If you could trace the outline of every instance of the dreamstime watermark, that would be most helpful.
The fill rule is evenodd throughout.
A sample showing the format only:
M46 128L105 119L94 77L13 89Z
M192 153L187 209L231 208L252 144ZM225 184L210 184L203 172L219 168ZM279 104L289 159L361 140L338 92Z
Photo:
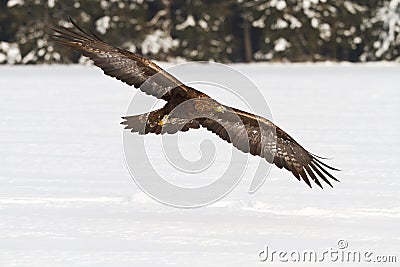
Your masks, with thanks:
M127 166L135 183L149 196L160 202L171 206L185 208L200 207L215 202L228 194L240 181L246 172L250 172L252 179L249 189L249 193L253 193L261 187L269 172L271 165L263 158L257 156L258 163L256 167L250 170L249 165L249 157L254 157L249 153L242 153L231 145L221 148L218 144L226 141L214 137L211 132L201 136L196 135L194 128L186 132L179 132L175 134L169 134L140 136L125 129L123 135L124 153ZM272 121L272 113L264 96L250 79L237 70L229 66L217 63L196 63L175 65L166 70L177 77L181 82L207 94L214 98L222 104L238 108L264 117ZM182 120L189 121L199 119L213 121L219 120L211 112L190 112L194 106L212 108L219 112L224 113L224 108L218 105L215 101L207 99L189 99L174 107L163 120L167 123L159 123L168 133L168 123ZM246 139L238 141L244 150L249 149L249 142L246 130L240 117L230 114L229 123L222 121L211 130L221 132L221 126L232 141L244 137ZM165 105L164 101L137 92L128 107L127 116L141 114L156 110ZM176 88L176 81L166 78L163 73L158 73L146 81L142 86L143 90L152 91L153 96L161 97ZM272 132L261 132L262 140L259 140L263 149L263 144L276 144L274 139L276 134ZM207 179L207 184L186 186L185 181ZM187 134L194 137L183 142ZM146 127L147 122L141 126L143 131ZM197 151L197 157L192 154Z
M349 244L347 240L342 239L337 242L337 246L334 248L329 248L321 251L311 250L289 250L291 251L283 250L275 250L266 245L263 250L260 250L257 255L260 262L280 262L285 263L289 262L308 263L316 262L314 263L328 262L355 263L395 263L399 261L396 255L380 255L368 250L357 250L349 249Z

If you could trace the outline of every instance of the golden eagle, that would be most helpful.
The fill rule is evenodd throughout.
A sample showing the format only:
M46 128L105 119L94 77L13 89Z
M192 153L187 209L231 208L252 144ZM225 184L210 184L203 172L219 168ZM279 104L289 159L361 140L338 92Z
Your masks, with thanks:
M121 117L125 120L121 124L126 125L125 129L141 134L156 133L154 134L173 133L203 127L211 131L241 151L265 158L268 162L273 163L280 168L284 168L289 171L299 180L304 180L310 188L312 186L309 177L321 188L323 187L318 177L332 187L333 186L328 178L339 181L325 169L338 170L324 163L319 159L324 159L309 152L284 131L270 121L262 117L239 110L222 104L207 95L184 84L150 60L139 55L110 45L103 41L92 32L88 33L71 20L75 30L63 27L55 29L54 40L72 49L93 60L95 65L101 68L105 74L113 77L139 89L147 94L154 96L167 102L163 108L140 115ZM186 102L190 103L178 112L173 112L176 107Z

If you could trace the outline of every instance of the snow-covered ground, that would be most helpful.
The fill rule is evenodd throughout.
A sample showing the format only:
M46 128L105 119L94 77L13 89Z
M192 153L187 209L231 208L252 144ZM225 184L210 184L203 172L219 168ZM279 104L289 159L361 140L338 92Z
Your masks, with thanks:
M369 266L395 266L400 260L400 140L400 66L388 64L355 65L343 64L295 64L291 65L279 64L233 65L253 80L266 97L274 115L274 121L315 154L335 158L328 163L344 170L335 174L342 182L334 184L334 188L309 188L292 177L288 172L273 168L265 184L253 195L247 193L251 177L245 177L230 195L210 206L196 209L179 209L160 204L143 193L132 180L124 163L121 120L135 91L120 82L105 76L96 68L78 66L0 67L0 266L170 266L265 266L273 263L259 261L258 252L263 249L293 251L338 249L337 240L347 240L349 251L371 251L375 255L397 255L397 263L385 264L370 263ZM352 266L352 263L332 263L327 259L323 265ZM200 64L197 71L212 72L210 66ZM217 91L209 94L223 101L224 95ZM295 266L309 266L309 263L294 263ZM275 260L276 265L289 265Z

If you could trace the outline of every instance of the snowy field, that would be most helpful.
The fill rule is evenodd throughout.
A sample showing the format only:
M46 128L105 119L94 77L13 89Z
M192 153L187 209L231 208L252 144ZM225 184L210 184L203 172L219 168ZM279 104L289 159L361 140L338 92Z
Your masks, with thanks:
M266 97L274 116L274 121L309 150L319 155L334 158L327 163L344 170L334 174L342 181L331 188L309 188L292 177L288 172L273 168L265 184L253 195L247 193L251 177L245 177L228 196L210 206L194 209L178 209L161 204L144 194L132 180L124 163L121 120L135 91L118 81L105 76L97 68L77 66L0 67L0 266L265 266L270 265L287 266L291 263L260 261L257 254L267 246L272 250L294 251L338 249L338 240L346 240L349 251L373 251L373 257L377 255L397 255L397 263L369 263L368 266L397 266L400 261L400 122L400 65L388 64L351 65L347 64L297 64L291 65L241 64L233 66L248 76L260 89ZM333 263L327 259L322 266L353 266L354 263ZM207 93L223 102L224 95L216 91ZM198 65L198 71L213 73L209 66ZM293 263L294 266L309 266L309 263ZM197 134L188 132L187 137L195 139Z

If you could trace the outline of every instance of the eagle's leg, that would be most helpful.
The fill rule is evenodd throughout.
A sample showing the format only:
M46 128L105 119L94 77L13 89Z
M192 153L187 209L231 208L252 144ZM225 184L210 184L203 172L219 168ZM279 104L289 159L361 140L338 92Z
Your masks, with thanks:
M145 134L149 133L162 134L167 133L171 134L175 133L179 131L187 131L192 128L200 128L199 122L195 119L184 119L173 116L166 114L165 109L161 108L162 109L156 110L151 112L138 115L123 117L124 121L120 124L126 125L125 129L129 129L133 132L137 132L140 134Z
M125 129L130 129L132 133L133 132L138 132L139 134L156 133L160 133L162 127L159 123L161 118L163 118L164 114L164 113L162 108L157 110L143 114L123 117L121 118L125 120L120 124L125 125Z
M169 117L169 115L164 115L161 120L160 120L156 123L161 126L162 126L170 122Z

